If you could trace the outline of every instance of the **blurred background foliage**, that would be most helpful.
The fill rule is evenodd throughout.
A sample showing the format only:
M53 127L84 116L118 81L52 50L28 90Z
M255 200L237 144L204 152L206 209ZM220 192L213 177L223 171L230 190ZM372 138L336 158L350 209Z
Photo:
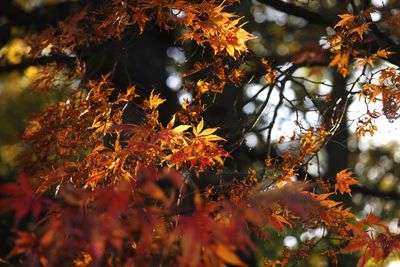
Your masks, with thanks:
M21 135L24 131L30 118L42 111L45 106L52 102L62 100L70 91L67 85L59 85L57 90L53 90L46 94L36 92L32 89L40 76L40 66L29 66L29 67L0 74L0 123L1 127L0 136L0 174L5 180L16 175L15 168L18 153L23 149L23 144L20 139ZM23 56L27 53L29 49L24 41L19 38L12 38L10 42L1 48L0 53L1 60L7 64L20 64Z

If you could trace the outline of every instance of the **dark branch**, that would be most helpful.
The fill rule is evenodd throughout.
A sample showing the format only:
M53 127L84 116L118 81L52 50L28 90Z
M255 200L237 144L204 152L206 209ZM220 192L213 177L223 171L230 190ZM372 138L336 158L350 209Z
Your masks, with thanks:
M272 7L277 10L286 13L286 14L295 16L304 19L310 23L313 24L325 26L331 26L335 23L334 22L329 16L325 16L311 11L305 8L292 4L284 2L280 0L259 0L259 2Z
M395 199L395 200L400 198L400 194L395 192L383 192L378 189L372 189L362 186L355 186L351 188L353 193L354 192L359 193L363 195L367 195L375 197L377 197L385 199Z
M270 6L276 9L289 15L292 15L304 19L310 23L316 25L333 27L335 24L335 19L330 16L322 15L291 3L287 3L280 0L258 0L266 5ZM383 47L388 48L392 51L397 51L400 49L400 45L396 44L393 40L384 33L380 31L376 25L372 23L370 27L372 32L375 37L375 42L378 47ZM400 60L396 54L391 56L387 59L391 64L400 65ZM369 1L366 0L366 5L369 5Z
M12 25L9 23L5 23L0 26L0 46L2 46L8 42L11 36Z
M39 18L34 15L29 13L25 11L21 8L14 4L13 4L11 0L2 0L4 1L0 1L0 9L3 15L9 19L11 21L17 25L27 25L40 22L41 21L35 22Z
M368 196L377 197L383 199L395 199L395 200L400 198L400 194L396 192L383 192L377 188L375 188L371 189L364 186L356 185L352 185L351 188L352 193L359 193L363 195L364 196ZM298 170L299 180L303 180L316 181L316 177L312 175L305 170L303 167Z
M78 2L72 2L68 1L52 5L49 5L38 8L30 12L28 12L12 2L11 0L0 0L0 9L1 11L0 16L5 16L13 25L32 27L42 30L43 29L50 25L53 25L60 21L64 19L68 16L72 14L82 7Z
M77 58L64 56L65 57L59 56L51 56L47 57L40 57L35 59L27 60L24 61L18 64L12 64L0 66L0 72L6 72L16 70L22 70L30 66L46 65L47 64L54 62L60 63L62 64L73 65L76 59Z
M370 28L373 34L376 38L375 39L377 43L378 43L380 47L387 48L391 49L391 51L399 51L400 49L400 45L398 44L389 37L384 32L380 31L376 24L370 23ZM394 64L399 65L400 61L399 57L398 59L398 54L393 54L396 56L392 56L387 60Z

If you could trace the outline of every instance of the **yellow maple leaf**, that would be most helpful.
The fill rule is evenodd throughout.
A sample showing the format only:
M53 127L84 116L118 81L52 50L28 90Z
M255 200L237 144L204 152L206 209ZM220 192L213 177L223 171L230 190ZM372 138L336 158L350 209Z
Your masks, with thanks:
M204 126L204 121L202 118L201 120L197 126L198 127L193 127L193 134L196 136L200 135L199 134L202 130Z
M186 30L185 34L180 38L183 40L191 39L195 41L200 45L204 46L205 43L208 43L214 51L215 54L225 52L230 56L234 58L243 53L248 51L246 44L245 44L248 40L257 38L242 28L243 24L239 25L242 18L239 18L235 15L227 12L223 12L224 5L222 4L211 9L207 12L208 18L207 20L195 20L191 28Z
M161 98L160 95L161 94L153 94L154 92L154 90L153 90L150 95L149 99L145 100L144 105L146 107L150 109L157 109L159 105L160 105L166 101L166 100Z
M172 129L174 132L180 133L185 131L191 127L193 126L187 125L180 125Z
M226 141L226 140L217 135L213 134L219 128L208 128L203 130L204 124L204 120L202 119L198 125L196 126L198 127L193 127L193 134L197 137L199 137L208 141Z
M210 85L209 83L202 80L199 80L196 84L197 88L201 95L202 94L203 94L209 91Z
M328 38L327 42L329 45L329 50L332 52L336 52L340 51L342 47L343 41L341 37L342 36L335 34L337 35L333 35Z

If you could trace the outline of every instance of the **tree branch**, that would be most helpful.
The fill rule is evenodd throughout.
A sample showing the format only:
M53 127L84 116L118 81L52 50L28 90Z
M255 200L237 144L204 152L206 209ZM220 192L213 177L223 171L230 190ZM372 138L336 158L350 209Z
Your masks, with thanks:
M10 0L1 0L0 5L1 15L5 16L9 21L15 25L22 26L34 27L40 30L45 28L50 25L54 25L55 23L64 19L71 14L82 7L79 2L68 2L70 1L62 2L57 4L44 6L33 10L34 11L28 12L26 11L14 3Z
M0 9L3 15L13 22L17 25L26 25L33 24L41 22L40 20L36 22L37 19L39 19L35 14L31 14L25 11L21 8L14 4L13 4L11 0L4 0L0 1Z
M284 2L280 0L259 0L259 2L272 7L279 11L286 13L286 14L295 16L304 19L312 24L323 26L328 26L332 27L335 23L335 19L329 16L322 15L318 13L309 10L300 6L293 4ZM396 44L393 40L384 33L380 31L376 25L372 23L370 27L372 32L375 37L375 43L382 47L386 47L393 51L397 51L400 49L400 45ZM392 55L386 60L395 65L400 65L400 60L397 55ZM369 1L366 0L366 5L369 6Z
M377 25L373 22L371 17L369 16L367 19L368 22L370 22L370 27L369 25L372 34L375 38L375 41L378 47L387 48L388 48L392 51L399 51L400 49L400 45L398 44L393 40L385 33L380 30ZM395 53L386 60L393 64L400 66L400 59L397 53ZM365 1L366 3L364 4L369 5L371 4L367 1Z
M272 7L277 10L286 13L286 14L295 16L304 19L310 23L313 24L325 26L331 26L334 24L334 20L329 17L330 16L325 16L318 13L313 12L305 8L292 4L284 2L280 0L259 0L259 2Z
M12 26L10 23L5 23L1 25L0 26L0 46L2 46L8 42L10 38L11 34Z
M375 197L377 197L385 199L395 199L395 200L400 198L400 194L392 191L393 192L383 192L378 189L372 189L362 186L354 186L350 189L352 189L352 193L353 192L359 193L363 195L367 195Z
M396 192L392 191L393 192L384 192L380 190L377 188L368 188L364 186L360 185L352 185L351 188L352 193L359 193L363 195L364 196L368 196L377 197L383 199L398 199L400 198L400 194ZM302 178L306 178L306 180L312 181L316 181L316 177L309 173L303 168L305 167L301 167L300 169L299 167L298 174L300 179L298 180L305 180Z
M60 63L62 64L73 65L76 59L77 58L64 56L50 56L48 57L38 57L40 58L26 60L18 64L11 64L0 66L0 72L6 72L16 70L22 70L30 66L46 65L47 64L54 62Z

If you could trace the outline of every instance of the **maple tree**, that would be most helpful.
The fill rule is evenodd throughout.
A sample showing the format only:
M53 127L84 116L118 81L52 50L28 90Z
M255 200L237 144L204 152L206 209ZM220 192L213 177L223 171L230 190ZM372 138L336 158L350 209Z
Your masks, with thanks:
M342 266L341 257L347 254L357 256L357 266L363 266L372 262L383 262L400 248L400 236L381 218L371 213L361 216L351 208L353 192L386 197L360 184L353 170L340 163L343 159L333 152L328 160L335 171L321 172L320 159L322 151L331 149L342 135L347 136L347 114L352 101L361 98L367 111L355 120L354 135L358 141L378 131L376 121L383 118L393 123L400 117L399 70L400 63L395 35L400 17L394 3L377 7L368 1L344 1L333 8L336 17L323 16L313 9L324 8L294 1L268 0L258 1L255 8L271 7L288 15L301 18L306 24L331 27L326 31L317 30L316 39L294 48L289 56L282 47L263 55L262 38L249 30L248 17L239 15L245 3L234 0L206 0L66 1L45 5L46 12L24 10L17 2L6 0L0 4L10 35L14 26L24 33L4 43L0 71L30 70L32 78L30 89L38 95L49 95L60 87L69 88L69 93L46 105L40 113L32 115L21 137L24 144L18 156L17 180L0 184L0 212L13 215L12 233L13 245L1 259L4 263L38 266L229 266L283 266L304 265L314 256L325 257L332 264ZM294 248L285 247L275 255L262 255L259 244L268 244L290 231L304 233L322 228L322 235L306 239ZM240 163L240 155L255 153L246 149L246 141L258 135L263 135L258 166ZM280 115L286 107L295 117L290 123L295 129L283 133L276 130ZM324 86L333 90L330 94L322 94L311 86ZM164 83L178 74L179 86L170 81L168 90ZM304 118L310 111L319 118L313 121ZM173 74L167 79L165 72L167 65ZM288 97L291 88L296 88L295 97ZM169 38L164 46L157 38ZM164 61L166 51L173 62ZM59 8L68 12L50 12Z

